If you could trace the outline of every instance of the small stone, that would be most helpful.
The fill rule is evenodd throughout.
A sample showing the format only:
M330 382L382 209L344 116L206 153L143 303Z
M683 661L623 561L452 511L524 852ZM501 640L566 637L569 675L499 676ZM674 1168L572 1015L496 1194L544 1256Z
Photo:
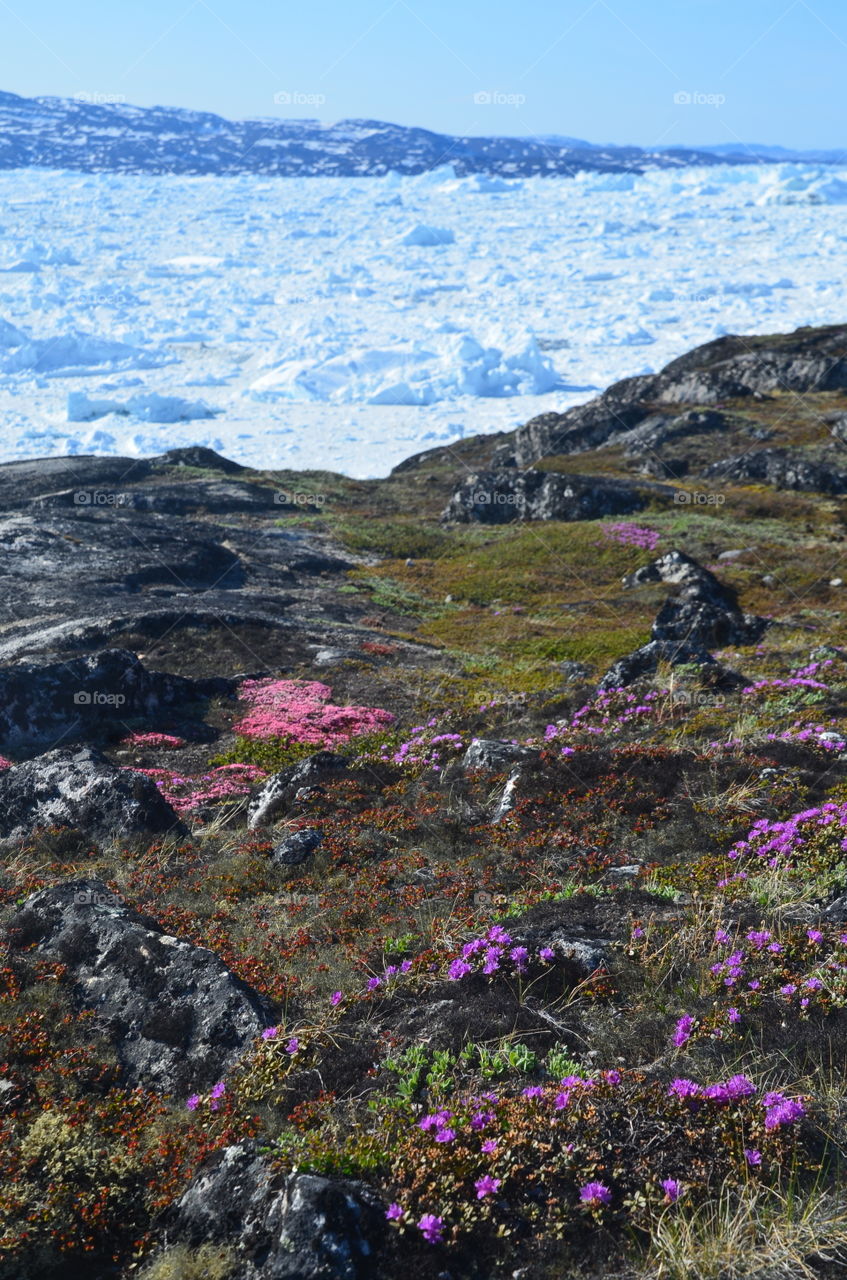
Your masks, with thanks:
M320 831L310 828L304 828L293 832L280 842L272 854L271 859L276 865L298 865L306 861L310 855L322 842L323 837Z

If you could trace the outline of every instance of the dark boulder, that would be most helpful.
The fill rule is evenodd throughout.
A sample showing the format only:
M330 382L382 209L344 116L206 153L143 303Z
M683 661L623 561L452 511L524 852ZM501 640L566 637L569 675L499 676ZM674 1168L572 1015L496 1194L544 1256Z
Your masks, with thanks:
M135 911L99 880L83 880L45 889L26 900L9 921L8 932L12 947L34 947L38 955L66 966L78 1005L97 1014L98 1022L114 1042L127 1084L178 1094L210 1087L228 1071L269 1022L258 995L232 973L215 953L167 934L156 921Z
M231 691L233 682L219 679L196 681L184 677L148 670L132 652L119 649L106 649L94 655L46 664L23 663L9 667L0 667L0 750L27 751L62 741L78 741L127 733L126 722L138 718L154 720L167 709L184 708L206 697Z
M169 1246L212 1243L230 1246L238 1261L237 1280L365 1280L374 1273L375 1256L386 1231L384 1207L372 1191L359 1184L300 1172L281 1173L253 1143L245 1142L226 1148L212 1157L180 1198L164 1212L161 1222L165 1258Z
M668 583L678 588L677 592L668 598L656 617L651 632L652 641L677 643L695 648L754 643L764 633L766 620L741 612L735 593L695 560L675 549L624 578L624 586L632 587L654 582Z
M96 842L142 835L185 834L185 828L150 778L132 770L116 768L97 752L88 747L56 749L0 773L0 841L17 843L28 839L36 830L54 827L75 831Z
M676 641L652 640L647 644L617 660L599 682L598 688L602 690L627 687L639 679L655 673L661 662L673 666L688 665L700 667L705 678L717 689L729 689L743 687L751 682L720 664L705 649Z
M277 865L299 865L306 861L309 857L321 844L323 837L320 831L310 828L304 828L293 832L283 839L273 852L270 859Z

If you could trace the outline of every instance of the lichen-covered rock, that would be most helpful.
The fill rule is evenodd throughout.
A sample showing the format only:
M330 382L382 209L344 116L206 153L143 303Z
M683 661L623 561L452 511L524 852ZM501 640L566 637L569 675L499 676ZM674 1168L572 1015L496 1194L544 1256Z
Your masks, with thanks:
M532 749L504 740L474 738L464 754L462 761L463 768L469 771L477 770L498 773L510 770L516 763L537 759L539 754Z
M657 642L682 644L695 648L754 643L765 630L766 620L741 612L735 593L719 581L716 576L695 560L675 549L626 577L623 583L628 588L652 582L665 582L679 589L665 601L652 626L651 639Z
M650 498L672 500L673 490L666 486L645 482L641 484L602 476L568 475L531 470L522 473L510 468L498 471L482 472L466 476L441 515L444 521L502 524L520 520L553 520L572 521L598 519L606 516L629 514L642 509Z
M79 1006L93 1011L114 1044L127 1084L184 1095L194 1088L208 1088L229 1070L269 1021L257 993L237 978L215 953L165 933L156 921L135 911L99 880L81 880L42 890L26 900L10 919L7 932L12 947L35 947L36 954L65 965Z
M248 827L253 828L266 825L284 815L301 789L312 788L345 772L349 765L347 757L328 751L321 751L294 765L288 767L271 776L265 783L250 803L248 811Z
M141 773L113 766L99 753L88 747L56 749L0 773L0 842L17 843L27 839L40 829L55 827L77 831L87 838L99 842L141 835L184 834L185 828L150 778Z

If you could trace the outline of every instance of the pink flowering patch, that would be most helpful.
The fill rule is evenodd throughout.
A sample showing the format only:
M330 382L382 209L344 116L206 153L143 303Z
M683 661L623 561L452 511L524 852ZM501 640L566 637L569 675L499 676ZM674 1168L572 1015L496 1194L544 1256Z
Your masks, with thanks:
M231 764L212 769L207 773L197 776L185 776L170 770L153 768L135 770L153 779L163 796L178 814L185 814L206 804L249 794L256 782L264 780L268 774L256 766L245 764Z
M605 526L603 530L604 536L622 545L631 546L653 551L661 538L657 531L628 522L618 522Z
M134 733L121 740L120 745L124 747L131 747L154 748L166 750L178 749L186 745L185 740L177 736L163 733L147 732L149 733Z
M343 706L332 703L332 690L321 682L264 679L243 681L240 694L249 707L248 713L234 727L234 731L244 737L262 741L281 738L318 747L330 747L344 743L356 736L385 730L393 724L395 718L390 712L377 708L358 706Z
M4 771L12 767L13 767L13 762L2 756L0 756L0 771Z

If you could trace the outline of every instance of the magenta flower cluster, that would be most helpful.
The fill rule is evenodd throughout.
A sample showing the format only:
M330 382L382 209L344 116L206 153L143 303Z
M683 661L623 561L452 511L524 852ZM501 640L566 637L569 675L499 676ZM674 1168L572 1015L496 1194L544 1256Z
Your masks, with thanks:
M240 695L249 707L247 714L233 726L235 732L247 738L263 741L279 738L314 746L329 747L342 744L356 736L388 729L395 721L393 713L377 708L352 705L342 706L331 702L332 691L327 685L316 681L262 679L243 681Z
M446 977L455 982L475 972L490 976L499 973L525 973L533 960L549 965L555 958L555 953L550 947L542 947L532 955L527 947L513 944L513 937L500 925L493 925L485 934L470 941L462 947L460 955L453 959L448 968Z
M620 545L631 546L650 551L654 551L660 540L660 534L655 530L628 522L618 522L604 526L603 531L604 536Z

